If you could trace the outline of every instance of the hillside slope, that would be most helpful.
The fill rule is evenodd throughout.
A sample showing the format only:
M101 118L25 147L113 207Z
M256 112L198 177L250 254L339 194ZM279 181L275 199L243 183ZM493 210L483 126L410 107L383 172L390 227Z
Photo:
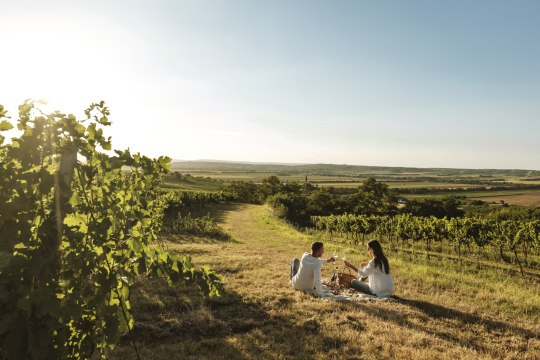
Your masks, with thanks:
M136 324L134 334L142 359L278 359L289 358L312 359L378 359L385 358L452 359L505 358L534 359L540 352L540 287L537 279L509 279L498 273L484 272L477 274L463 271L444 263L415 261L396 254L388 254L396 283L395 300L386 302L339 303L320 301L288 287L289 264L293 256L299 256L308 249L311 239L283 222L276 220L265 206L245 205L232 205L217 210L214 214L235 240L230 242L221 242L208 239L169 238L166 245L175 252L193 255L197 263L209 265L224 276L226 290L222 297L201 301L192 290L180 287L170 289L158 282L143 282L134 295L133 301ZM364 249L340 249L353 263L368 259ZM113 354L113 358L136 358L127 340ZM326 244L326 255L331 254L335 246ZM328 275L332 268L328 266L324 270Z

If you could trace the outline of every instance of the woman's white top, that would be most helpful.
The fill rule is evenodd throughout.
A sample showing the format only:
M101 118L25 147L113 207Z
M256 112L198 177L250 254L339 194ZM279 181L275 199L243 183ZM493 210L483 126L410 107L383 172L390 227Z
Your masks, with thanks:
M364 278L367 277L370 289L377 297L389 297L392 295L393 287L393 280L391 275L384 272L384 264L382 264L382 270L375 265L375 259L371 259L365 268L358 270L359 276Z

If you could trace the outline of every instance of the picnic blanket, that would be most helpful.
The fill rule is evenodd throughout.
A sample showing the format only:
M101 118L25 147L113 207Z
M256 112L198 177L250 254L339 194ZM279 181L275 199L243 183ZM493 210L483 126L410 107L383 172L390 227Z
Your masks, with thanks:
M332 294L333 288L323 285L323 296L320 298L324 301L350 301L354 302L359 301L373 300L378 301L393 301L393 298L380 298L374 295L370 295L359 292L353 289L341 289L338 295Z

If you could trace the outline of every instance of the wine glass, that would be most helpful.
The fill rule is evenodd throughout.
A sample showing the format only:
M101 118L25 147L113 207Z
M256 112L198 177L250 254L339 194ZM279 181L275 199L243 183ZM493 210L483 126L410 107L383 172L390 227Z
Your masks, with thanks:
M335 250L333 253L332 257L336 260L339 258L337 251Z

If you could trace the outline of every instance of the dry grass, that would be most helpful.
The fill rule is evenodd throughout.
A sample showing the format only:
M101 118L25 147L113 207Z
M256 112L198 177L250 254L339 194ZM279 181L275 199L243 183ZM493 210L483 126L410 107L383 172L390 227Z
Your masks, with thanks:
M192 254L198 263L207 264L224 275L226 290L222 297L203 301L190 289L182 287L170 289L158 281L144 281L135 292L133 301L136 320L135 336L143 359L376 359L404 358L429 359L487 358L538 359L540 352L540 292L538 279L500 278L501 274L493 272L472 273L460 271L453 267L444 267L444 263L417 264L402 256L389 255L396 284L396 299L386 302L340 303L320 301L290 288L288 284L288 269L290 260L306 251L311 241L308 236L275 219L264 206L239 205L220 210L217 214L224 227L234 238L234 242L217 242L205 239L166 239L171 249L182 254ZM134 353L126 339L110 356L117 359L135 359ZM367 259L360 249L340 249L355 261ZM331 253L336 245L326 244L326 252Z

